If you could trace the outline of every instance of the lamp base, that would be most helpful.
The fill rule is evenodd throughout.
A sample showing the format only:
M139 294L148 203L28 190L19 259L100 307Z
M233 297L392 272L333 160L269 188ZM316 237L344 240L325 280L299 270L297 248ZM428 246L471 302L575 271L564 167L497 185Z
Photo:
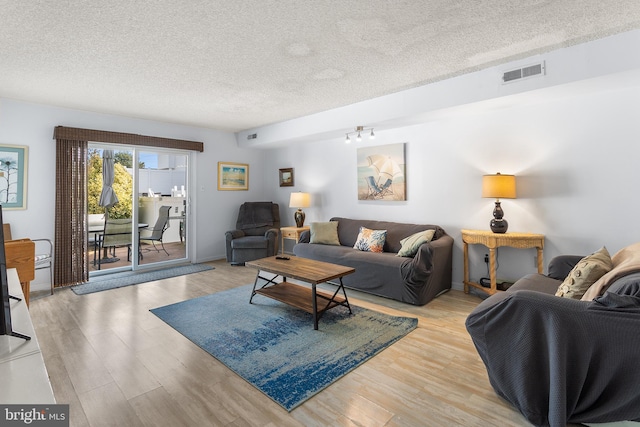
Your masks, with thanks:
M490 227L493 233L506 233L507 229L508 229L508 225L507 221L503 219L504 213L501 207L500 201L497 199L495 202L495 207L493 213L494 219L490 223Z
M506 232L508 228L508 224L506 220L502 219L494 219L490 221L490 227L493 233L501 233L499 234L506 233Z
M299 208L294 214L294 219L296 223L296 226L299 228L303 227L305 218L305 213Z

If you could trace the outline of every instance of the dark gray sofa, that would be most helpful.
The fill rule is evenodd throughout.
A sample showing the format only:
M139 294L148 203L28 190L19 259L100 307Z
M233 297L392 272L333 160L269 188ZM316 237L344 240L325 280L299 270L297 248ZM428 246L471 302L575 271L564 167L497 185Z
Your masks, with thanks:
M506 291L493 295L478 305L467 318L466 327L486 367L491 385L500 396L512 404L534 425L564 426L568 423L601 423L628 420L640 421L640 370L637 366L640 355L640 264L620 262L616 267L616 256L612 257L614 268L609 274L610 284L603 295L590 300L577 300L555 296L555 291L582 256L560 256L549 262L549 275L531 274L520 279ZM632 246L634 253L640 249Z
M293 251L296 256L343 265L355 268L355 273L345 276L342 281L346 287L416 305L424 305L440 294L450 289L452 280L452 257L453 239L441 227L434 225L422 225L370 220L358 220L339 217L333 217L330 221L338 221L338 234L340 245L310 244L310 231L303 232ZM386 240L382 253L364 252L353 248L359 233L360 226L375 230L387 230ZM434 229L435 233L431 242L422 244L414 258L395 256L401 247L400 240L413 234L428 229Z

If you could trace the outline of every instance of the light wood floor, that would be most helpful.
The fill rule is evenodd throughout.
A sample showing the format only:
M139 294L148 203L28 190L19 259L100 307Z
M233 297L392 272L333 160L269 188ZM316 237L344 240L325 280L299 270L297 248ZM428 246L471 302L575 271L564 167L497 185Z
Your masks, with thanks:
M255 271L246 267L233 267L222 261L213 262L215 270L77 297L70 289L57 289L53 296L33 300L30 309L57 402L70 404L71 426L448 426L529 426L521 415L497 396L489 385L485 369L464 327L465 316L481 301L479 297L452 290L423 307L416 307L348 290L351 303L391 314L408 315L419 317L418 328L402 339L289 413L148 311L153 308L254 282Z

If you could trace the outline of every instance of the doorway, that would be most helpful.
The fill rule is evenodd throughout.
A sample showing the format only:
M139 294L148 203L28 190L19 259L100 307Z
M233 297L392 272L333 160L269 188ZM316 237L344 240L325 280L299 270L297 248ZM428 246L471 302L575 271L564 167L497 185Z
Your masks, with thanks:
M89 143L88 180L88 215L90 276L133 270L151 269L159 266L184 263L190 260L189 243L187 239L189 226L188 203L189 152L181 150L157 149L149 147L130 147L118 144ZM104 194L112 193L114 197L109 197Z

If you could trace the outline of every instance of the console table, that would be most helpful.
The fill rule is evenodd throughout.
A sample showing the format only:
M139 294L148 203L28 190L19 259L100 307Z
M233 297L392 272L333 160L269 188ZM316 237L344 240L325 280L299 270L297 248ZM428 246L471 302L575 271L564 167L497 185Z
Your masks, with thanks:
M496 261L495 256L497 248L503 246L517 248L537 248L537 265L538 273L543 273L543 257L544 235L531 233L496 233L486 230L461 230L463 244L464 266L464 292L468 294L470 286L481 290L489 294L494 294L497 292L496 273ZM468 256L468 244L481 244L485 246L489 249L489 262L490 288L486 288L478 283L470 281L469 277Z
M56 403L42 355L25 300L18 301L11 298L10 303L11 311L12 329L16 332L32 337L27 341L21 338L5 335L0 335L0 376L2 383L0 390L0 403L5 404L52 404ZM24 297L15 268L7 269L8 282L10 295L22 298Z

